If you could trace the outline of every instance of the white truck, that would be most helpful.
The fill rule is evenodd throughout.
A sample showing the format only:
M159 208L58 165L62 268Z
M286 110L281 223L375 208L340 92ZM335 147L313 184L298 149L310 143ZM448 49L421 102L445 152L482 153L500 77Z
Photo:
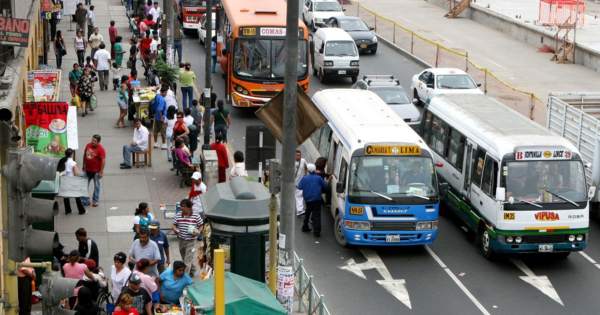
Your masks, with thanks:
M552 131L557 133L565 138L578 148L586 166L585 170L588 186L600 187L600 92L556 92L549 95L547 118L547 128ZM598 192L596 192L592 200L594 204L590 209L598 210L600 199ZM600 218L600 211L597 211L598 218Z

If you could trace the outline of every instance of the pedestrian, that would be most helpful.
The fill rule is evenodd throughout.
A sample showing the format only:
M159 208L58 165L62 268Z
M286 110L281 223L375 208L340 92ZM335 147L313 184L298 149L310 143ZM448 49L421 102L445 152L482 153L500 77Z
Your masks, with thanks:
M62 160L65 164L65 170L61 173L63 177L68 177L79 176L79 172L76 163L73 159L73 151L70 147L65 150L65 156ZM76 203L80 215L86 214L87 212L82 203L81 198L75 197ZM70 202L70 198L64 197L65 214L69 216L72 212Z
M32 281L36 281L36 273L33 267L18 267L18 297L19 315L30 315L32 307ZM31 263L30 258L28 256L22 263Z
M113 84L113 90L117 90L119 86L120 81L123 76L123 68L115 62L113 62L112 65L111 70L113 78L112 80Z
M139 275L142 281L141 283L141 287L147 290L151 295L157 290L157 286L155 281L155 277L153 277L147 274L150 268L150 261L146 258L141 258L135 265L135 269L132 273Z
M85 0L85 4L87 5L91 5L91 0ZM81 1L77 0L77 2L79 2Z
M308 172L306 159L302 158L301 150L296 150L295 157L295 176L294 174L296 188L295 192L296 208L296 215L301 216L305 214L304 203L303 197L302 190L298 189L297 186L301 180Z
M112 285L112 298L116 301L119 297L123 288L127 284L131 271L125 267L126 257L126 253L120 252L115 255L113 260L114 264L111 268L111 274L110 278Z
M183 140L185 136L189 135L189 129L187 125L183 119L184 115L183 112L179 111L176 113L177 121L173 127L173 141L179 139Z
M82 32L82 37L84 33L85 35L86 28L86 24L88 12L87 10L83 8L83 4L79 3L75 12L76 29L75 30L77 33Z
M89 279L95 282L97 281L93 274L88 270L87 265L79 262L80 255L78 250L72 250L69 255L67 259L67 263L62 267L64 272L64 277L67 278L79 280L83 280L85 274ZM78 294L75 292L75 296Z
M158 245L161 256L161 261L157 264L157 268L159 273L161 275L170 264L170 244L167 236L165 232L160 230L160 222L157 220L153 220L149 222L150 233L150 239Z
M56 31L56 26L59 21L58 18L58 13L60 12L52 12L51 14L51 18L49 21L50 26L50 30L51 40L54 40L57 30Z
M99 30L96 26L93 30L93 34L90 35L88 39L90 40L88 42L91 48L91 58L94 59L95 55L95 54L98 50L101 43L103 43L103 36L99 34ZM98 62L94 61L94 64L97 68L97 63Z
M217 134L215 137L215 142L211 144L211 150L215 150L217 154L218 160L218 183L222 183L226 181L226 171L229 166L229 163L227 153L227 149L222 143L223 138L221 134Z
M135 39L131 38L129 43L130 43L130 52L129 61L132 63L127 67L130 69L137 72L136 65L138 49L137 45L135 43Z
M169 106L167 110L167 114L165 123L166 125L166 134L167 150L167 154L168 162L172 162L172 147L174 143L173 132L174 134L174 127L177 121L176 114L177 116L177 110L175 106Z
M92 136L91 143L88 143L84 151L83 164L82 170L83 169L88 179L88 185L93 179L95 187L92 200L94 208L98 206L101 184L101 180L103 176L103 172L105 165L106 153L104 147L100 144L101 140L101 136L97 134ZM83 205L90 205L90 199L87 197L82 199Z
M115 26L115 21L111 19L110 23L109 32L109 37L111 46L110 57L111 60L115 60L116 56L115 51L116 37L117 39L118 33L117 29Z
M180 261L175 261L173 265L173 269L165 271L157 280L160 302L168 304L176 304L180 299L183 294L183 290L188 286L195 283L187 273L186 275L186 271L190 265Z
M115 124L115 128L126 128L127 124L125 123L124 118L127 114L128 106L128 102L130 93L131 93L128 87L128 83L129 77L124 75L123 75L120 82L118 92L119 90L119 95L117 101L119 108L119 117Z
M96 52L96 54L94 58L97 62L97 69L99 78L100 86L101 91L108 90L109 75L110 67L110 61L111 57L109 52L105 50L105 44L101 43L99 46L100 49Z
M61 70L62 62L62 58L67 54L65 41L62 35L62 30L57 30L56 35L53 40L54 51L56 56L57 68Z
M148 14L146 18L145 23L147 25L147 29L151 31L151 35L154 31L155 33L156 24L153 20L153 16L150 14Z
M152 299L150 293L145 289L140 286L142 282L141 278L138 274L132 273L129 277L129 283L128 287L124 287L121 292L119 296L116 300L116 304L120 303L121 296L126 295L130 295L132 299L133 309L136 309L139 315L152 315Z
M223 137L223 143L227 143L227 132L230 126L231 122L229 111L226 109L224 109L224 103L221 99L217 103L217 110L213 111L211 119L211 125L214 123L215 134L221 134Z
M188 102L190 106L193 99L193 83L196 77L193 71L191 71L191 64L188 62L186 62L183 71L180 71L179 76L180 87L182 92L183 103L183 107L184 111L188 106Z
M87 111L87 106L90 102L91 96L94 92L93 82L91 77L89 68L83 68L83 74L78 81L77 88L78 93L81 100L82 108L82 117L84 117L88 114Z
M78 252L81 256L79 262L84 263L89 259L93 260L98 267L99 265L99 252L98 247L95 241L88 237L87 236L87 232L84 228L80 228L76 230L75 235L78 242Z
M263 171L262 183L268 188L270 187L270 173L269 169L267 169Z
M144 35L140 40L140 46L139 48L142 54L142 57L146 56L148 51L150 50L150 45L153 39L150 35L150 30L148 29L146 29Z
M131 156L132 152L144 151L148 150L149 142L148 144L149 137L149 133L147 127L143 126L139 118L135 118L134 123L135 126L133 139L131 143L123 146L123 163L119 164L121 169L131 169Z
M192 111L190 108L186 108L184 112L184 117L183 119L186 124L188 127L193 126L194 126L197 128L198 128L200 124L199 123L192 115ZM193 107L197 106L198 102L197 100L193 100L192 103ZM200 117L202 117L202 113L200 111Z
M134 215L133 224L133 229L135 233L134 241L139 238L139 233L141 228L148 228L150 220L153 220L153 216L149 213L150 211L149 205L145 202L141 202L138 206L135 211Z
M160 79L158 76L158 70L156 69L152 69L149 74L148 79L148 86L151 87L156 87L160 90L161 86L162 87L160 83Z
M211 73L215 73L215 68L217 61L217 36L213 36L211 42L211 54L212 62Z
M145 16L149 15L150 11L154 6L153 5L152 0L147 0L146 2L145 9L145 13L144 17Z
M161 150L167 150L166 139L166 130L167 126L166 121L167 108L166 105L165 96L167 95L168 87L163 85L160 90L160 93L156 95L155 99L156 109L153 128L154 134L154 148L158 148L158 134L160 131L162 143Z
M145 7L146 1L144 0L139 0L138 3L137 9L136 11L137 17L139 20L140 23L145 15L146 17L146 5ZM139 25L138 23L138 27L139 29Z
M222 53L221 57L219 61L222 71L222 76L224 79L227 73L227 66L228 60L227 55L227 51L226 49L222 49Z
M183 31L183 29L179 21L174 21L174 54L177 54L178 59L178 63L182 63L182 41L185 37Z
M112 54L112 50L114 50L115 56L113 58L117 64L117 65L122 66L122 62L124 54L125 53L122 44L122 36L117 36L115 39L115 44L111 43L111 56Z
M83 71L80 70L80 67L78 63L74 63L73 66L73 70L69 72L69 76L68 74L70 86L70 90L72 97L74 96L77 88L78 82L80 78L83 74Z
M161 86L167 86L168 88L167 94L165 97L165 99L167 110L172 106L176 109L178 108L176 97L176 96L173 90L170 85L166 80L166 78L162 77L164 78L160 78L160 84L157 88L159 91Z
M324 180L319 175L315 174L316 168L314 164L308 164L307 167L309 174L303 177L297 185L297 189L301 191L306 204L306 212L302 228L301 227L302 232L307 232L311 231L308 224L312 218L313 232L316 237L320 237L321 229L321 219L322 191L327 189L330 178Z
M86 16L87 24L87 37L85 38L89 38L94 32L95 24L95 16L93 11L95 7L94 5L91 5L89 10Z
M153 6L148 13L152 16L152 21L157 24L158 24L159 18L161 14L161 10L159 7L159 3L155 1Z
M133 9L132 4L132 0L126 0L126 11L128 12L132 10Z
M202 219L199 213L194 213L191 208L193 203L188 199L184 199L180 202L181 210L182 211L177 213L173 222L173 232L177 235L179 244L179 250L184 263L186 266L185 273L190 275L190 278L194 276L196 269L194 263L196 251L195 240L200 235L204 228Z
M83 36L83 32L81 31L77 31L77 35L74 39L74 49L76 52L77 57L80 68L84 66L85 54L85 53L87 49L87 42L85 38Z
M201 214L204 219L204 213L202 203L200 197L201 194L206 193L207 189L206 185L202 181L202 174L199 172L194 172L191 177L192 181L192 186L190 191L187 197L192 201L193 207L192 205L192 210Z
M84 275L83 279L84 283L83 285L91 290L92 299L97 300L100 290L107 287L107 281L106 281L103 268L97 266L95 261L91 259L88 259L83 262L85 264L96 280L96 285L94 285L93 280ZM78 293L81 294L81 289Z
M115 312L114 310L113 315L139 315L138 311L134 308L133 307L133 300L130 294L124 294L120 296L119 295L120 300L118 304L114 304L116 305Z
M160 43L160 41L158 36L155 31L153 35L153 39L150 45L150 49L153 57L154 59L158 59L158 47Z
M230 175L229 180L231 180L235 177L245 177L249 176L245 168L244 158L244 154L240 151L236 151L234 154L234 164L231 171L230 170Z
M140 18L140 23L139 21L138 30L139 34L142 36L149 30L148 23L147 25L148 20L147 16L144 16Z
M90 289L86 287L81 287L78 292L76 301L73 309L77 314L82 315L95 315L99 314L100 310L98 303L96 303L92 297L92 293Z
M150 240L149 236L150 232L147 227L143 227L139 229L139 238L133 242L129 254L129 264L136 264L139 260L143 258L147 258L150 262L150 267L148 271L148 275L155 277L159 276L156 264L159 262L161 257L156 243Z
M175 140L173 152L174 159L173 164L174 168L170 170L174 170L178 167L183 170L195 170L195 167L191 163L190 155L189 149L185 146L185 142L183 138L179 138ZM177 161L177 164L174 162Z
M319 157L315 162L316 171L315 173L325 180L327 181L330 177L332 174L331 172L327 173L326 173L325 169L327 166L328 159L324 157ZM331 187L332 186L328 185L327 189L322 192L326 194L325 200L325 204L327 209L330 209L331 199ZM330 183L330 181L327 182Z

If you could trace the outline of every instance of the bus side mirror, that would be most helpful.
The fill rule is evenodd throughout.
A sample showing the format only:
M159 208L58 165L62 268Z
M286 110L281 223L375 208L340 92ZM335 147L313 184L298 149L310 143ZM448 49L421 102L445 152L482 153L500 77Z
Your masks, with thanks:
M429 88L434 88L434 85L430 83L426 85L428 89Z
M591 186L588 191L588 199L590 199L591 200L595 195L597 187L595 186Z
M480 82L478 85L477 83L477 87L481 87L481 86Z
M496 201L505 201L506 199L506 188L502 187L498 187L497 189L496 187L496 195L495 197Z
M343 193L344 191L343 183L342 182L338 182L337 184L336 182L336 192L339 193Z
M413 105L414 104L415 105L419 105L419 99L415 98L412 100Z
M443 198L447 193L449 189L448 183L446 182L442 183L439 183L439 185L440 197Z

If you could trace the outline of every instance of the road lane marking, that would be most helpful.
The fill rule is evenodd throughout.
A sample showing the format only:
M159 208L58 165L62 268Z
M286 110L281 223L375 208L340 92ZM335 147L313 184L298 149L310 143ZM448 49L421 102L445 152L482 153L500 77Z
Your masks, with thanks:
M600 269L600 263L599 265L596 261L586 254L584 252L580 251L579 253L585 258L593 264L598 268Z
M376 282L410 309L412 309L408 291L407 290L404 279L394 279L375 250L363 248L359 250L366 257L367 261L358 264L351 258L337 268L348 271L366 280L367 279L363 272L365 270L376 269L385 280L376 280Z
M484 59L497 66L505 70L509 70L508 69L500 65L499 64L492 61L488 59L484 58Z
M525 276L519 276L522 280L530 284L555 301L563 306L564 305L557 292L556 292L547 276L537 276L533 273L529 267L524 264L521 260L516 258L510 257L509 260L522 271L527 275Z
M476 306L483 313L481 314L490 315L490 314L485 308L470 292L462 283L452 272L436 254L426 245L424 247L428 252L436 261L446 272L450 277Z

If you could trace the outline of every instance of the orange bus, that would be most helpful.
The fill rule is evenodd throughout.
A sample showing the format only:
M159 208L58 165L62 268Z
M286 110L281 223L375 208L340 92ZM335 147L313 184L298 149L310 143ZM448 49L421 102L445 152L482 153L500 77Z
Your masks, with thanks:
M286 13L286 2L282 0L221 0L221 5L218 11L218 38L222 47L226 49L227 66L223 70L226 83L225 91L227 102L236 107L259 107L265 104L283 88L285 71ZM298 18L299 31L298 64L298 84L308 93L309 74L308 39L308 31L304 23Z

